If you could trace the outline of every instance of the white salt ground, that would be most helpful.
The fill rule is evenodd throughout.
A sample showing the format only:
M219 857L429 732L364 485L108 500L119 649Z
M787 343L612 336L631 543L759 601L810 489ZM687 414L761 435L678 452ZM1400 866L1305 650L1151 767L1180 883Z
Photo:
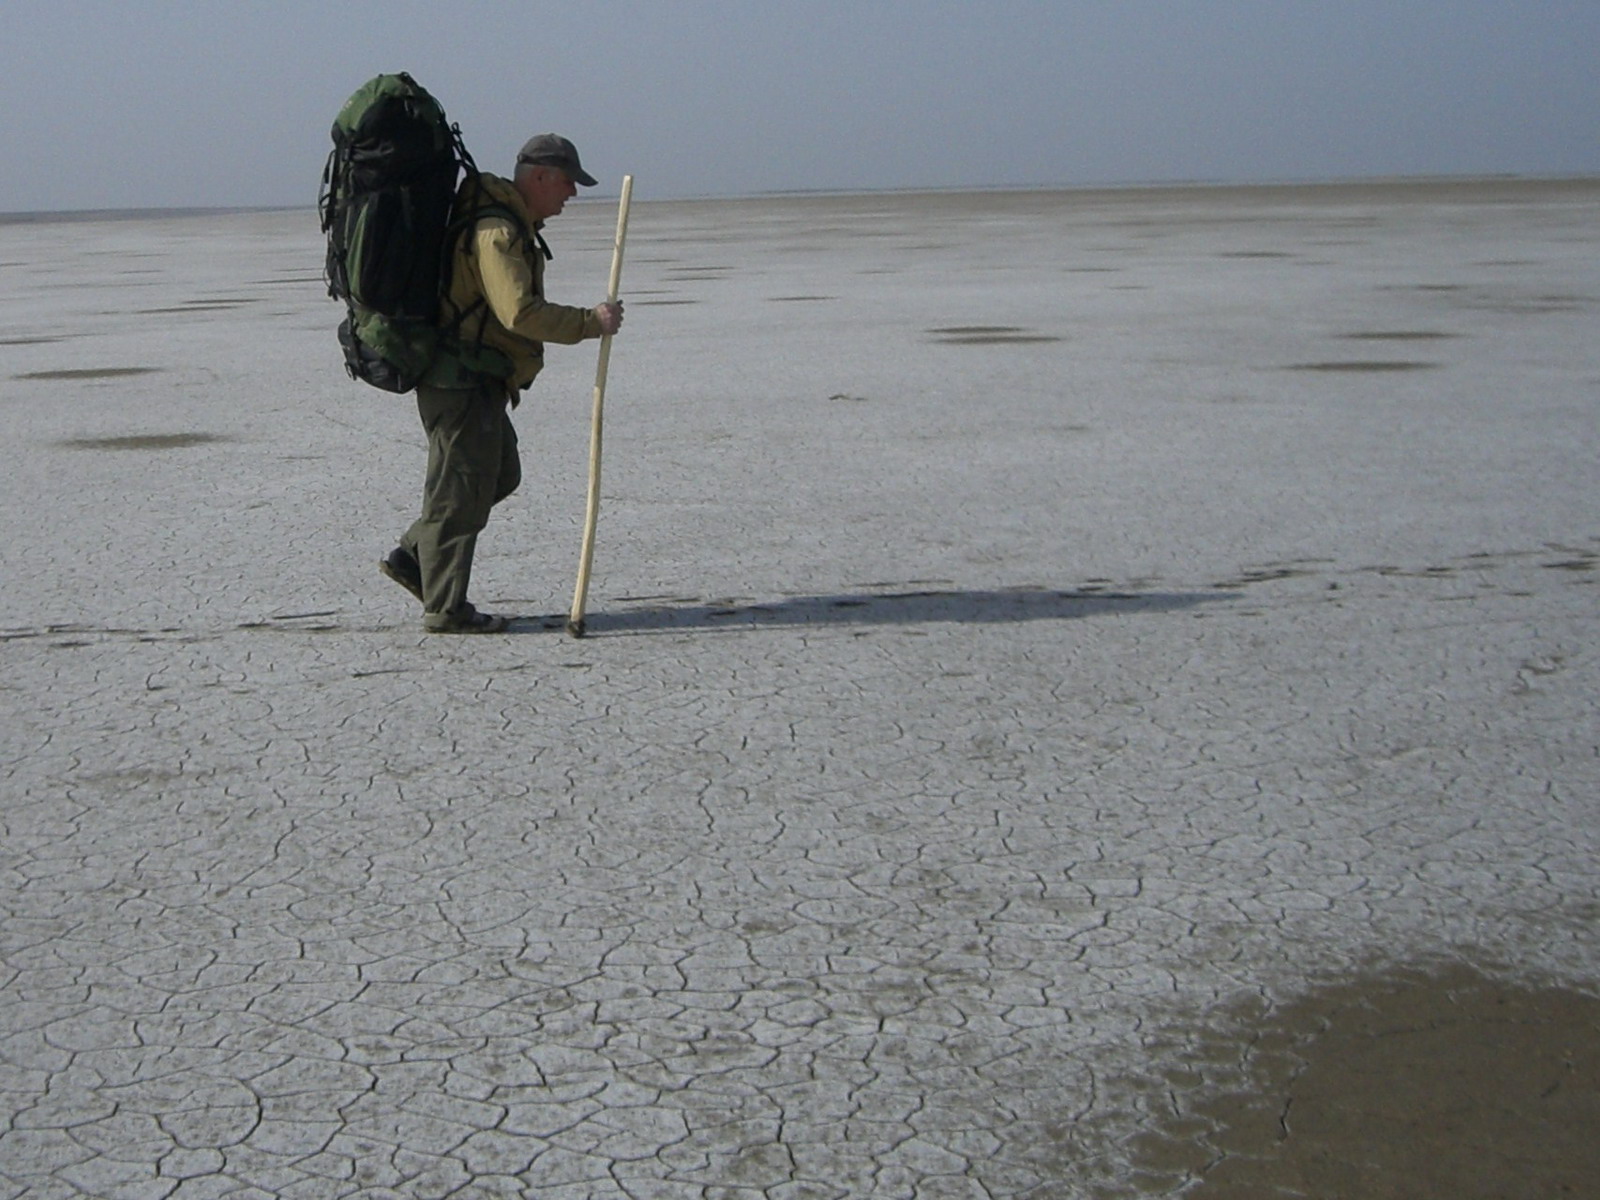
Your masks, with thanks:
M1597 750L1600 183L1504 183L880 196L653 204L639 180L623 278L628 322L611 355L600 529L586 640L558 633L577 561L595 347L559 348L518 412L526 481L479 543L475 601L522 617L503 638L427 638L412 601L374 568L413 513L424 457L413 406L343 377L309 212L0 224L0 492L8 529L0 585L0 1105L0 1196L79 1196L983 1197L1173 1194L1228 1157L1226 1133L1175 1101L1171 1081L1242 1000L1276 1007L1351 972L1459 963L1534 987L1600 988L1600 754ZM551 296L586 305L603 296L615 210L600 200L552 223ZM1152 1159L1138 1136L1165 1132L1197 1152ZM1199 1095L1237 1084L1238 1063L1208 1066Z

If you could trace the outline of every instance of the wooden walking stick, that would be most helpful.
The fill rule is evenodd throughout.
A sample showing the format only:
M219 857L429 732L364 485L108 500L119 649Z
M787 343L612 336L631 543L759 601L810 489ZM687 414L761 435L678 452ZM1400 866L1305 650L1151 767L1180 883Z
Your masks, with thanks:
M600 496L600 461L603 419L603 401L612 335L604 335L601 340L593 397L588 489L584 535L573 602L566 628L571 637L580 638L585 634L585 607L592 562ZM618 299L621 269L633 178L627 174L623 178L607 301L614 302Z

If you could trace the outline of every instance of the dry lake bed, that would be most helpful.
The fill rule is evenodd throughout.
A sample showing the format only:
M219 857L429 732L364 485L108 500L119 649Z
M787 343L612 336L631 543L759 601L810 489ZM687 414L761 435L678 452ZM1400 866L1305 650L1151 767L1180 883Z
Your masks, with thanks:
M500 638L427 637L414 602L375 570L416 506L425 456L413 404L344 377L310 211L0 220L0 563L0 1199L227 1200L534 1196L556 1200L944 1200L1145 1197L1541 1197L1587 1193L1600 1159L1600 181L1513 181L653 201L639 180L622 280L628 323L611 351L598 543L585 639L561 632L579 555L596 344L560 348L517 412L526 479L479 543L474 599L519 618ZM604 296L615 208L601 198L552 222L551 297L590 305Z

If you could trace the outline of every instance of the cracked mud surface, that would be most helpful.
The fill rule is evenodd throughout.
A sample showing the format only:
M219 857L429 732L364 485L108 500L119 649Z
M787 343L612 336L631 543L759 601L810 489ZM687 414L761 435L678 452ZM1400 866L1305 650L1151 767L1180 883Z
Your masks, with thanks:
M318 281L315 223L300 212L0 228L14 280L0 299L0 419L14 453L0 488L12 526L0 604L0 1198L520 1197L745 1199L1579 1195L1595 1174L1600 945L1595 339L1594 187L1509 185L1106 194L832 198L635 206L625 287L660 298L614 347L607 400L606 488L585 640L559 632L579 549L592 355L558 354L518 414L527 480L482 539L474 599L520 618L505 638L428 638L409 599L374 569L414 506L423 457L411 404L346 382ZM614 212L592 203L562 218L553 296L604 278ZM1365 371L1379 340L1426 341L1430 371ZM127 304L103 313L108 272Z

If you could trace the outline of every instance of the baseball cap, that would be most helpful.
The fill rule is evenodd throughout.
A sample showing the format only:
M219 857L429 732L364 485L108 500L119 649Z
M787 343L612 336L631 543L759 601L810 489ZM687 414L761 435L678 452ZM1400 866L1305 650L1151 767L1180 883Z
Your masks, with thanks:
M556 167L564 171L575 183L585 186L595 186L597 181L582 169L576 147L569 139L553 133L537 134L528 140L519 151L516 162Z

